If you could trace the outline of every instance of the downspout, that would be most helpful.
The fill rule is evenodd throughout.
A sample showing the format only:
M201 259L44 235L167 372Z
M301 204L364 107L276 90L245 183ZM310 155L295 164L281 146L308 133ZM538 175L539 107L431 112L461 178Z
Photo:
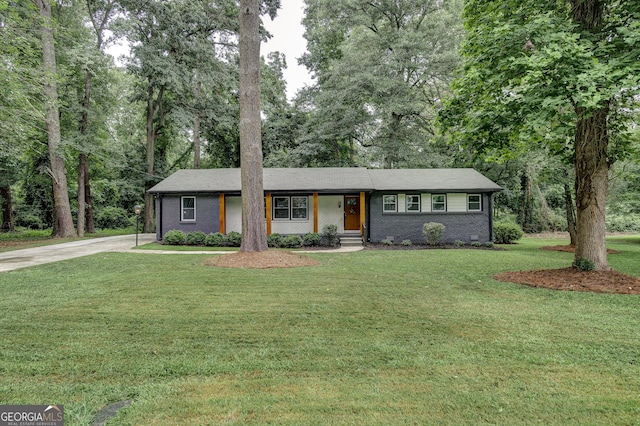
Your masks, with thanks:
M162 222L163 214L163 208L162 197L161 193L156 195L157 205L157 224L156 241L161 241L162 239L163 221Z

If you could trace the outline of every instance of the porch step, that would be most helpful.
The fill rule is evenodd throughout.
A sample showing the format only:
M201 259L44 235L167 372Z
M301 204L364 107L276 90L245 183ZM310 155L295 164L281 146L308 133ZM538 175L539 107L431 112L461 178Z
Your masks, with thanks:
M343 247L359 247L363 246L363 240L361 236L340 236L340 246Z

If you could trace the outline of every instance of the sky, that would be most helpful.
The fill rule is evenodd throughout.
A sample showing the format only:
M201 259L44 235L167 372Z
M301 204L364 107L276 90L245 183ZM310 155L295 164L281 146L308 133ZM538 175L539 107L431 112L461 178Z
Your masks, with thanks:
M263 16L263 23L267 30L272 34L272 38L268 42L261 44L261 55L266 57L269 52L278 51L286 55L287 68L284 72L284 77L287 83L287 96L290 101L293 98L298 90L307 85L311 84L313 81L306 68L297 64L297 60L306 50L306 41L303 36L304 28L302 25L302 21L304 14L304 2L301 0L281 0L281 7L278 11L278 15L273 21L267 16Z

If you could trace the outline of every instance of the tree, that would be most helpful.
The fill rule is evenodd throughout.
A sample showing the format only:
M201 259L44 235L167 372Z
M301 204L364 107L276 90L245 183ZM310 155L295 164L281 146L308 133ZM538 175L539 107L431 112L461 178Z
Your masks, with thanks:
M260 0L241 0L239 12L240 32L239 46L240 58L240 141L241 175L242 209L242 239L241 252L259 252L267 250L266 232L264 224L265 211L263 201L264 197L263 184L263 166L261 134L260 99Z
M640 67L640 4L633 2L590 0L560 0L552 2L521 2L513 0L469 0L465 6L464 17L468 37L462 48L464 59L463 75L454 85L455 95L442 115L445 126L459 132L459 136L471 141L477 151L509 156L537 143L544 144L554 153L572 161L575 169L575 199L577 211L577 239L575 261L584 259L593 262L597 270L609 269L605 244L605 207L609 166L617 159L625 156L629 143L626 130L627 115L637 101L634 97L640 87L639 75Z
M48 137L48 142L50 165L49 171L52 181L55 217L53 235L57 237L68 237L77 235L75 230L71 213L65 165L61 144L58 96L56 80L57 76L53 29L53 21L51 11L51 5L48 0L35 0L41 19L41 37L43 56L44 86L43 94L45 99L45 121Z
M429 142L437 138L435 123L436 111L458 64L457 45L463 34L460 16L462 1L408 0L399 2L358 0L341 1L325 0L306 0L307 12L304 21L309 50L302 61L317 77L319 90L314 93L314 117L310 121L310 142L320 147L328 145L327 151L342 156L337 161L344 161L352 164L365 163L391 168L424 165L430 150Z

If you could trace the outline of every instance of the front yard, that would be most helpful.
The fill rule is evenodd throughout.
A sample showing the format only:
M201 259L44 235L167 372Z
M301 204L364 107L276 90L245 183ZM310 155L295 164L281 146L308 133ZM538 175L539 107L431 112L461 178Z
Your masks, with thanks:
M550 240L528 239L503 251L476 250L366 251L345 254L307 253L321 265L289 269L247 270L202 266L208 255L162 255L143 253L111 253L0 274L0 335L0 404L63 404L68 425L89 425L97 411L112 402L132 401L110 421L109 425L246 424L635 424L640 416L640 296L551 291L495 281L490 277L507 270L561 268L571 264L572 254L537 250ZM610 247L622 252L610 256L610 265L621 272L640 277L640 239L628 236L611 242Z

